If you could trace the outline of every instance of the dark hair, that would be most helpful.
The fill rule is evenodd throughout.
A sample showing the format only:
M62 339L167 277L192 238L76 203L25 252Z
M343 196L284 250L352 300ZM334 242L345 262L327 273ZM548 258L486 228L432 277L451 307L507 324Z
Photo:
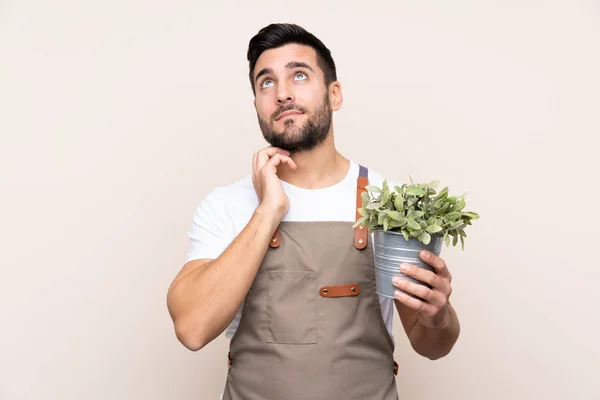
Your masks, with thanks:
M281 23L271 24L263 28L250 40L247 53L247 58L249 62L249 76L253 93L256 94L253 76L256 63L260 55L266 50L280 47L292 43L311 46L317 52L317 60L319 67L324 71L325 80L326 86L337 80L337 76L335 64L330 51L319 39L312 34L296 24Z

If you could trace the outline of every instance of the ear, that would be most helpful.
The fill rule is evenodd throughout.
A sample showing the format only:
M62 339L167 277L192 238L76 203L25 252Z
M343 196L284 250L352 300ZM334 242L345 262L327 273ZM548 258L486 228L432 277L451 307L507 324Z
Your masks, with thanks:
M343 101L342 89L341 85L338 81L334 81L336 82L331 83L329 89L330 105L332 110L337 111L341 108Z

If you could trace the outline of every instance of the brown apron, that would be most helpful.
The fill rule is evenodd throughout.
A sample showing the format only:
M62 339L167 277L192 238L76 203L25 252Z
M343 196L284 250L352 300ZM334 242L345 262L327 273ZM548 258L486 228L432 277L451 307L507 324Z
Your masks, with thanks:
M324 221L320 222L295 222L281 221L252 285L247 294L239 325L230 343L229 370L222 400L335 400L339 399L374 400L397 400L396 380L397 366L393 358L394 344L385 326L376 289L372 246L368 246L368 229L363 227L352 228L353 222ZM368 183L368 170L361 166L357 184L356 207L362 207L361 195Z

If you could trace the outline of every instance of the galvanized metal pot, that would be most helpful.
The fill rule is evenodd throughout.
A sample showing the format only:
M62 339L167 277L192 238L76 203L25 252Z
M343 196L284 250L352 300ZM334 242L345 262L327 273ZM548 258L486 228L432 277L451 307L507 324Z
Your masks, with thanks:
M438 256L440 255L443 243L443 236L437 235L432 235L430 243L427 245L415 238L411 238L407 241L400 232L386 231L380 229L373 232L374 240L374 252L376 279L376 290L379 295L390 298L394 298L394 292L399 289L392 284L392 277L397 276L429 287L429 285L401 273L399 268L401 263L406 263L432 271L434 270L419 257L420 250L424 249Z

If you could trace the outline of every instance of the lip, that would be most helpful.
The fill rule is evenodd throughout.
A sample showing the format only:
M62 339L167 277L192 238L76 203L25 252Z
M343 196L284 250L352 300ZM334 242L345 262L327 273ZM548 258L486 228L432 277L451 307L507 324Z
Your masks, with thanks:
M295 110L292 110L288 111L281 113L277 119L275 120L279 120L285 117L292 115L298 115L303 114L299 111Z

